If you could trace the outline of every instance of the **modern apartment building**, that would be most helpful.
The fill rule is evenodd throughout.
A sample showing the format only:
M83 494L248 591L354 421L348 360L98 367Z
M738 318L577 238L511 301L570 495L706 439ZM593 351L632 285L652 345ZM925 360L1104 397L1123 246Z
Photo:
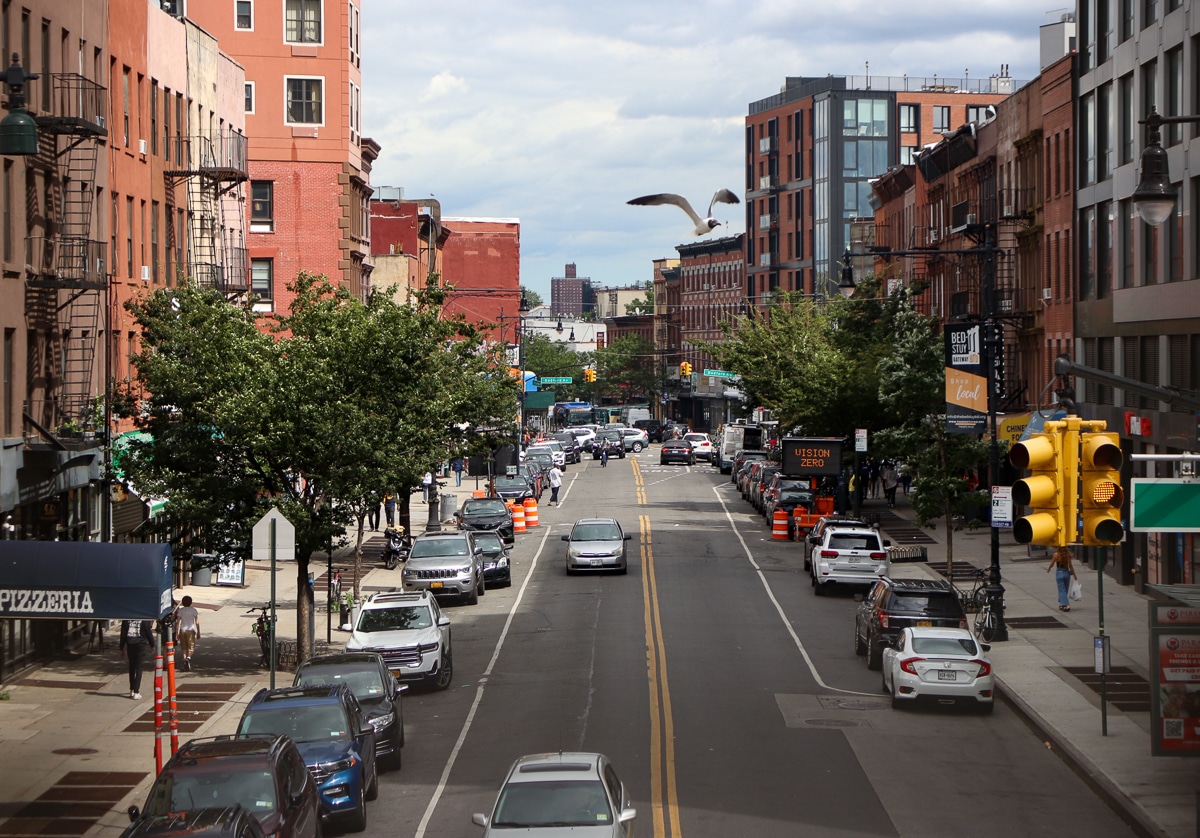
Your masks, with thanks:
M746 295L753 305L764 306L778 290L827 295L835 293L840 262L849 240L849 219L873 215L869 204L870 180L897 164L911 163L920 149L967 123L983 121L998 102L1019 86L1003 71L983 79L832 76L787 78L782 92L751 103L746 121Z
M551 310L557 316L580 317L584 315L594 315L596 310L596 293L592 286L591 279L577 276L577 267L575 263L565 264L564 277L552 277L551 282Z
M361 5L353 0L226 0L215 2L168 1L218 39L221 48L246 70L241 99L247 130L251 197L250 230L247 243L252 289L263 309L286 310L292 297L285 289L300 271L324 275L356 295L364 297L370 289L369 232L370 167L380 148L361 134Z
M1194 21L1200 5L1192 0L1080 0L1077 7L1078 41L1076 103L1076 258L1074 359L1090 366L1144 383L1200 392L1200 166L1200 129L1195 125L1163 126L1161 140L1167 154L1171 183L1179 190L1173 213L1158 227L1142 222L1131 198L1140 176L1140 156L1147 143L1147 131L1137 123L1154 109L1164 116L1200 115L1200 34ZM1167 454L1198 450L1196 411L1095 381L1078 380L1075 387L1083 416L1107 420L1109 430L1120 432L1127 464L1131 453ZM1124 577L1141 583L1192 583L1200 581L1200 541L1193 533L1131 533L1125 543L1113 549ZM1126 472L1138 476L1173 476L1178 464L1158 461ZM1133 576L1138 561L1143 567Z

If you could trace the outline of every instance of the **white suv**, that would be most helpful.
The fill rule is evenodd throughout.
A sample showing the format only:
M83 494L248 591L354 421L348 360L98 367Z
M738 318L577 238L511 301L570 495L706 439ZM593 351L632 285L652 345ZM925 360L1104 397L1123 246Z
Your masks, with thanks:
M819 543L813 546L810 558L811 564L811 581L816 595L824 595L827 585L870 585L890 572L890 559L886 549L892 542L882 538L877 530L870 528L834 527L826 528Z
M346 646L347 651L375 652L380 655L392 674L402 681L420 681L428 683L438 690L449 688L453 675L450 620L440 609L435 598L427 591L411 592L382 592L371 595L362 604Z

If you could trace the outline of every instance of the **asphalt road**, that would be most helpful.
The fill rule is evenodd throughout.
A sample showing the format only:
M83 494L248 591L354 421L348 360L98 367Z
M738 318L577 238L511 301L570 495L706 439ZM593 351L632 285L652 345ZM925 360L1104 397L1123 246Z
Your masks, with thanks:
M714 468L658 465L656 445L639 457L570 466L561 508L540 508L541 526L518 539L513 587L489 591L477 606L447 606L454 627L455 684L445 693L410 691L405 698L406 738L403 770L381 776L381 797L369 806L368 836L476 836L471 813L487 811L512 760L526 753L578 749L607 753L636 802L638 836L894 836L1131 835L1119 818L1002 703L991 717L945 708L895 711L880 691L879 680L852 651L853 600L849 595L813 596L795 544L771 541L769 529ZM628 575L564 575L560 537L576 517L615 516L630 534Z

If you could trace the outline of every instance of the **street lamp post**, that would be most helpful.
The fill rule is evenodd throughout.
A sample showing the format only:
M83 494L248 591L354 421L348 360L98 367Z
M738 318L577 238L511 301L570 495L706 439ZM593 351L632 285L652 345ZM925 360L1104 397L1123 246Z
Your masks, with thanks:
M1151 107L1150 113L1138 123L1148 126L1147 142L1141 156L1141 177L1131 197L1139 214L1146 223L1152 226L1159 226L1169 218L1173 211L1178 191L1171 182L1168 161L1168 154L1161 144L1161 125L1200 123L1200 115L1164 116L1158 114L1156 108Z

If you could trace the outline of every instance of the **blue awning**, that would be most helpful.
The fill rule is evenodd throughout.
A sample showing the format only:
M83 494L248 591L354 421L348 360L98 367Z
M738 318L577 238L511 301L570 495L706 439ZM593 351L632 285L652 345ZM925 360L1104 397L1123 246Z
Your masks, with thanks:
M172 589L172 557L169 544L119 544L90 542L0 541L0 618L89 619L159 619L170 610Z

